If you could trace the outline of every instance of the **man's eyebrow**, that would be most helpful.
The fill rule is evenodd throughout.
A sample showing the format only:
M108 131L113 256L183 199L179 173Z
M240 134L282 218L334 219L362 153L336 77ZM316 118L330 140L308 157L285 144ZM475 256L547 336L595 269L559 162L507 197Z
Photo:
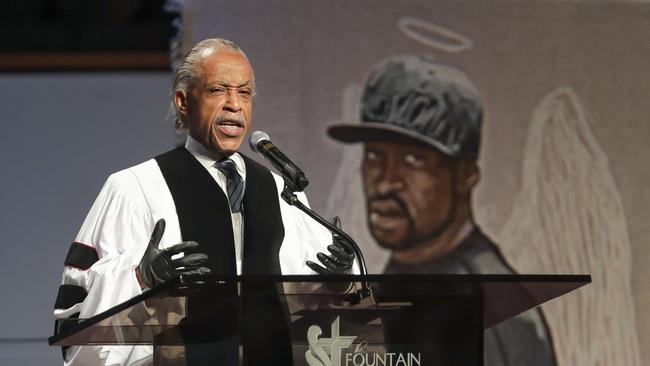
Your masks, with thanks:
M249 80L239 85L234 85L227 83L229 82L223 81L218 80L216 81L212 81L207 83L207 85L218 85L228 87L240 88L250 86L252 86L252 82Z

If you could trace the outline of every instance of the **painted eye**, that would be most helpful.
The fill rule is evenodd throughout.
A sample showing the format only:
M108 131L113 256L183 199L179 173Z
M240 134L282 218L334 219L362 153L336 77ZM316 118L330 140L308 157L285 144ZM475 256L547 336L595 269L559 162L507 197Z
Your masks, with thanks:
M377 152L373 151L366 151L365 154L365 159L370 161L374 161L378 160L379 157Z
M409 153L404 156L404 162L412 166L419 167L425 164L425 157L417 154Z

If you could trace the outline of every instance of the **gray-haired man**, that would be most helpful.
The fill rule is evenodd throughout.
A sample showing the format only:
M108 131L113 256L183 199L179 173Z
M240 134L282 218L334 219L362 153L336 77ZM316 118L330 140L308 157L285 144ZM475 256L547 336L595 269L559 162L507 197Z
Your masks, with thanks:
M188 136L183 145L138 165L113 174L108 178L66 256L63 278L55 304L54 317L61 320L92 317L181 274L208 274L223 275L248 274L260 275L281 274L346 273L351 271L352 259L338 259L345 246L338 237L333 241L332 235L296 208L285 203L279 196L283 188L283 179L238 151L252 123L253 99L255 89L253 69L245 53L232 42L222 39L207 39L195 45L176 70L172 101L177 128L186 129ZM286 339L280 302L248 312L245 318L261 330L280 329L272 338L263 332L243 332L241 343L263 351L250 353L249 364L278 364L292 358ZM65 365L133 365L150 364L152 357L151 346L74 346L64 351ZM229 348L235 352L221 352L210 343L208 347L187 352L187 364L236 364L238 360L237 344ZM215 301L209 293L193 294L187 301L187 314L200 314ZM147 320L148 314L129 314L129 319L136 324ZM306 203L306 197L301 192L298 198ZM330 243L330 256L323 254Z
M464 73L452 67L435 63L423 56L405 55L390 58L376 66L367 78L361 100L361 123L330 125L328 135L344 143L364 143L362 171L369 230L379 245L392 251L384 273L506 274L514 272L497 247L477 226L472 215L471 192L479 180L478 158L483 108L476 88ZM531 311L487 330L485 337L485 365L555 365L555 357L549 332L541 312Z

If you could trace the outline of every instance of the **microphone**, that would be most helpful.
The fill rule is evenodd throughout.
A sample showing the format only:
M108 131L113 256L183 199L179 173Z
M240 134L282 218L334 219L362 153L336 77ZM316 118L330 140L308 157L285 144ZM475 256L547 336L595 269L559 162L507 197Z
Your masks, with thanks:
M372 291L366 278L367 274L367 269L363 254L357 243L347 234L339 228L326 220L302 203L297 197L295 193L301 191L307 186L309 182L304 173L271 142L269 136L265 132L259 131L254 131L249 140L250 146L252 150L259 153L272 163L275 168L280 172L285 182L285 186L281 194L281 198L290 205L294 206L301 210L317 222L331 231L336 233L343 237L352 245L355 257L359 264L360 274L365 278L361 283L361 287L350 299L351 304L356 304L365 298L369 298L373 299Z
M303 190L309 183L309 181L301 170L287 157L270 141L269 135L261 131L254 131L249 140L250 146L252 150L264 156L281 174L287 187L293 192L298 192Z

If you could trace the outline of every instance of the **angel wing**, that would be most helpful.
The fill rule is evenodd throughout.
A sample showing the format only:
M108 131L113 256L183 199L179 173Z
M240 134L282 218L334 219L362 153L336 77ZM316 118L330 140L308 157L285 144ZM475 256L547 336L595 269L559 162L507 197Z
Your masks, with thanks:
M534 111L525 147L522 171L522 187L514 199L511 213L498 237L505 254L521 273L587 273L592 275L593 283L577 292L543 305L553 336L559 366L584 365L641 365L631 284L631 248L625 216L620 196L605 154L591 130L590 119L574 91L567 87L561 87L544 97Z

